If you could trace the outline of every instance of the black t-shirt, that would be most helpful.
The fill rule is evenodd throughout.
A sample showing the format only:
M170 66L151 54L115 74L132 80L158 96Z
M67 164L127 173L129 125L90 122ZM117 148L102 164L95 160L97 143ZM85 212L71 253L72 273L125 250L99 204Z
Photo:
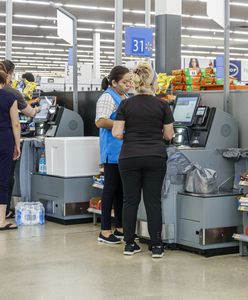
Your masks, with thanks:
M119 159L131 158L134 157L157 156L166 158L166 148L163 136L163 126L174 122L172 113L168 103L152 95L138 95L122 101L117 112L116 120L125 121L125 127L124 140Z
M3 89L0 89L0 129L11 128L12 126L10 115L10 110L12 106L15 101L16 100L14 95L12 93L8 92Z
M19 110L21 111L25 109L28 105L23 96L18 90L14 89L13 88L9 86L5 86L4 89L6 91L12 93L15 97L15 98L17 101L17 105Z

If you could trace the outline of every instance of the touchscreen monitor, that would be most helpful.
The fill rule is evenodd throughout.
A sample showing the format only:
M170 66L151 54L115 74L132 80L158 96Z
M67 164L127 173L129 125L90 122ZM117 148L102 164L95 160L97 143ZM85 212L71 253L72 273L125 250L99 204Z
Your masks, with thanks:
M34 121L37 122L47 121L49 113L49 111L54 102L54 97L41 97L39 104L41 108L41 111L34 117Z
M195 114L200 101L200 95L198 94L182 94L177 96L173 114L175 122L175 124L181 124L187 126L192 126L193 124Z

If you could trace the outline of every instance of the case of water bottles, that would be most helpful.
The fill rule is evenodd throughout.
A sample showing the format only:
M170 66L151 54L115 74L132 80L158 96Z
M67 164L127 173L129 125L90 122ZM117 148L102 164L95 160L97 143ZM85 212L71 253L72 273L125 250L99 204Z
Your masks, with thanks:
M15 208L15 219L16 223L18 226L25 225L43 225L45 222L45 210L43 205L39 202L18 202Z

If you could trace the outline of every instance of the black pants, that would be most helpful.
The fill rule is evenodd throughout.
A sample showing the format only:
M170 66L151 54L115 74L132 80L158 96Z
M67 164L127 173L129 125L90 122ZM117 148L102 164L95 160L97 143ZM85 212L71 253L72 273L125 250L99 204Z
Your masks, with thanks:
M120 175L118 167L118 164L104 164L104 187L102 197L102 205L101 228L103 230L111 230L111 213L112 207L114 207L115 221L115 228L122 228L122 219L123 197L122 184Z
M123 186L124 197L123 216L124 240L128 243L133 243L134 239L137 217L137 213L141 197L141 191L143 188L143 197L147 215L148 229L151 240L151 245L161 245L162 218L161 197L161 192L163 181L166 171L166 160L159 157L141 157L139 158L132 158L120 160L119 165Z
M16 164L17 161L14 161L13 159L12 163L10 176L9 181L8 199L8 200L6 212L7 216L8 215L10 211L10 207L11 203L12 195L13 190L15 181L14 177Z
M14 147L14 139L13 135L12 130L11 128L7 128L5 129L1 129L0 132L0 204L2 205L6 205L8 204L8 200L9 180L12 166Z

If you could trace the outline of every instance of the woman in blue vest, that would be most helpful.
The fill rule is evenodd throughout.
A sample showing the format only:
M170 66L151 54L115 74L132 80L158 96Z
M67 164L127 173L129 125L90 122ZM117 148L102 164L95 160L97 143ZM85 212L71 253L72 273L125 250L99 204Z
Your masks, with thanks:
M116 66L111 71L109 76L103 79L102 84L102 89L105 91L98 101L96 109L96 125L100 130L100 159L102 164L104 164L104 186L102 198L101 232L98 238L98 241L110 244L119 244L123 238L122 217L123 198L122 185L118 167L119 156L122 145L123 142L113 137L112 132L113 122L116 116L116 112L122 100L126 99L130 86L130 78L129 69L122 66ZM112 207L114 207L115 219L115 230L112 234L111 225L111 213Z

